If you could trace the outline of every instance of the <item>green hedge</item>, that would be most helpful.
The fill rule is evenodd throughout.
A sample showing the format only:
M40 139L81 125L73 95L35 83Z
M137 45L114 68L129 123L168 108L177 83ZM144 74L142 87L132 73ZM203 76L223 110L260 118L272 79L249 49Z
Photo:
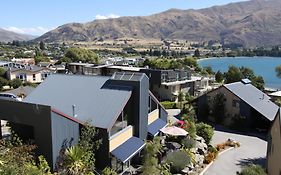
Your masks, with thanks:
M164 101L160 103L164 106L165 109L176 109L177 107L177 103L175 102L168 101Z
M211 141L214 134L214 128L213 130L212 126L209 125L202 122L201 122L197 124L196 125L196 131L197 135L203 137L206 143L206 144L210 144L210 140Z

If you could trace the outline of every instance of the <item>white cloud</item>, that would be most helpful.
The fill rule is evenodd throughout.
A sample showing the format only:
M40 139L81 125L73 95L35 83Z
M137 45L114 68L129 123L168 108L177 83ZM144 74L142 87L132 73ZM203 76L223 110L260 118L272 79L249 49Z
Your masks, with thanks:
M11 26L9 27L4 27L5 30L7 30L18 33L22 34L37 35L38 35L38 36L43 34L55 28L45 28L40 26L36 27L23 28L13 27L15 26Z
M102 19L117 18L121 17L120 16L113 14L105 15L101 15L99 14L95 16L95 19L99 20Z

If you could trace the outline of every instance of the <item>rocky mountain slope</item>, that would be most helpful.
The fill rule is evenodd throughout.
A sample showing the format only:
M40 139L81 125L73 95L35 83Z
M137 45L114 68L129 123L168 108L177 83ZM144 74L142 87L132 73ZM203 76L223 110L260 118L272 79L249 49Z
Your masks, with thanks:
M12 42L14 40L23 41L27 41L35 38L34 36L21 34L5 30L0 28L0 42Z
M149 38L158 39L181 39L193 41L206 41L215 40L227 44L240 44L244 46L268 46L281 44L281 0L254 0L230 4L222 6L216 6L209 8L197 10L184 10L172 9L161 13L143 17L122 17L115 19L96 20L86 23L74 23L62 25L56 29L49 32L36 39L36 41L56 42L75 41L94 41L100 39L115 39L125 37L143 39Z

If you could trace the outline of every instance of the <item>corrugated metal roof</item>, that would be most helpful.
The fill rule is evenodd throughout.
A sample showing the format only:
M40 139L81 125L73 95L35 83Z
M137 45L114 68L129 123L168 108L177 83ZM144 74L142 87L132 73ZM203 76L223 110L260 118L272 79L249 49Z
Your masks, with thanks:
M104 87L105 82L111 77L93 76L63 75L55 74L50 76L33 91L30 95L25 98L25 102L41 104L50 106L57 110L70 116L73 116L73 105L75 105L75 114L77 114L76 118L80 121L87 122L89 121L96 127L108 129L112 127L116 119L119 115L129 99L131 95L131 90L127 88L118 87Z
M234 82L236 83L232 83L224 85L224 87L225 87L232 92L241 99L255 109L264 116L271 121L274 120L274 116L275 117L278 110L278 106L271 101L270 102L270 97L255 87L251 84L245 84L241 82Z
M145 142L139 138L135 137L131 137L125 142L111 152L111 154L115 156L118 159L124 163L125 163L129 160L135 155L143 149L145 145Z
M167 127L167 123L161 119L158 119L152 123L148 126L148 133L152 135L153 136L155 136L160 130L161 129L165 127L166 125Z

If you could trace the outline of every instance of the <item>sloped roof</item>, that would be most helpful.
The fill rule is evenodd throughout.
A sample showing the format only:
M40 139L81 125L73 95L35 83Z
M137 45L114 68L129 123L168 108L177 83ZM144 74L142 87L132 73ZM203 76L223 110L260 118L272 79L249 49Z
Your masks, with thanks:
M281 97L281 91L275 91L277 92L270 93L269 96L277 97Z
M11 72L20 71L21 69L21 71L36 72L43 70L49 70L49 69L45 67L33 66L27 65L27 66L20 68L11 67L10 70Z
M265 117L271 121L274 120L274 116L275 117L278 110L279 109L278 106L271 101L270 102L270 97L255 87L251 84L247 84L240 82L234 82L236 83L232 83L224 85L224 87L225 87L237 96L242 100L248 104L256 110Z
M111 77L92 76L64 75L55 74L50 76L42 83L28 96L23 100L26 102L39 104L51 106L52 108L61 112L69 116L73 116L73 105L75 105L75 114L77 115L74 119L84 122L90 122L95 127L108 129L112 127L115 121L125 106L131 95L131 89L127 87L116 86L112 87L109 85L105 87L104 84Z
M16 95L17 96L18 96L22 94L25 94L23 95L27 96L36 88L29 86L19 86L21 87L12 90L6 91L4 92L9 93Z

